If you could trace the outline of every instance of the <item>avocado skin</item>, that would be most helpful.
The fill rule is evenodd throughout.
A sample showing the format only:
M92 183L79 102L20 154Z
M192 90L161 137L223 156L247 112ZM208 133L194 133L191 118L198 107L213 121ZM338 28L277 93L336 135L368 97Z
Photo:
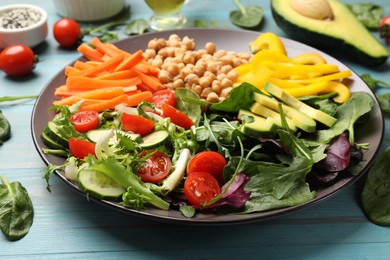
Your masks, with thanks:
M387 61L388 56L384 56L374 57L361 50L339 38L334 38L320 33L315 31L310 30L292 23L278 13L273 6L271 0L271 9L272 15L278 27L282 29L290 38L295 40L312 46L328 48L334 48L337 50L347 54L357 62L365 66L369 67L381 65Z

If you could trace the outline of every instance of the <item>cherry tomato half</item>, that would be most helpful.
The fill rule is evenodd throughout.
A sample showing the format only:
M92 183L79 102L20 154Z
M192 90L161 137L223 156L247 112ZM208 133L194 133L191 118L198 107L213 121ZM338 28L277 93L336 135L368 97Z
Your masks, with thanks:
M143 182L146 182L157 183L161 181L165 178L166 178L169 173L171 169L172 163L170 159L165 153L158 151L150 151L154 153L149 157L146 160L145 165L140 168L137 173L140 177Z
M174 107L175 107L176 103L176 101L173 90L168 89L163 89L165 90L160 90L156 92L153 94L151 103L157 108L161 109L163 104L167 103L168 104Z
M195 206L200 206L205 203L209 202L221 193L221 191L217 181L212 175L206 172L194 172L189 175L185 181L184 186L184 192L188 201Z
M28 46L21 44L15 44L17 45L12 45L5 48L0 54L0 68L9 76L23 76L31 73L34 67L36 60L34 53Z
M70 121L73 125L76 131L81 132L87 132L89 131L97 128L99 124L99 115L97 111L87 110L85 111L81 111L77 112L70 117Z
M193 157L192 157L187 166L187 176L195 172L207 172L215 177L219 184L219 185L223 185L223 174L224 168L227 163L225 158L217 152L211 151L206 151L198 153Z
M154 126L154 122L151 120L141 116L124 113L123 113L121 118L122 124L122 129L126 131L130 131L141 135L145 135L151 132Z
M186 114L182 112L170 105L166 103L165 102L162 106L162 116L165 118L169 117L173 123L186 129L189 129L194 123Z
M53 33L54 37L56 40L60 45L61 46L65 48L70 48L76 46L82 36L81 30L79 24L75 21L73 19L67 18L62 18L57 21L56 22L53 27Z
M89 155L90 154L95 156L95 143L94 143L84 140L76 138L70 138L69 141L69 148L72 155L77 158L82 159Z

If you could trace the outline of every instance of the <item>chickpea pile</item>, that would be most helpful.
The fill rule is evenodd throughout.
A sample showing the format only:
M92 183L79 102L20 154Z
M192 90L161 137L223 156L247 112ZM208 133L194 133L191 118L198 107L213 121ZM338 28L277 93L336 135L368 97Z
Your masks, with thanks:
M154 66L160 69L159 79L167 88L174 89L184 87L190 89L199 95L201 99L207 100L209 102L218 102L222 101L227 97L233 86L233 83L237 76L234 68L249 61L251 57L251 53L217 50L214 42L209 42L205 44L204 49L195 50L195 41L187 36L181 38L175 34L171 34L168 39L160 38L156 38L149 41L148 46L144 53L146 60Z

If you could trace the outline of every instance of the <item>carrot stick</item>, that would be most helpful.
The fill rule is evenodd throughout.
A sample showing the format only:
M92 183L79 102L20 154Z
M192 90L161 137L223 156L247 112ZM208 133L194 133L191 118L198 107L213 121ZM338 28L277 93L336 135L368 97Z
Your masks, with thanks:
M110 88L93 89L95 90L85 91L80 93L76 95L67 97L61 100L60 100L53 102L53 104L58 105L71 105L82 99L93 99L104 100L111 99L118 96L125 94L124 92L124 88L122 87L108 87Z
M114 71L119 71L126 70L130 69L134 67L142 61L144 60L144 58L142 50L140 50L130 56L125 58L116 68Z
M158 68L155 67L148 63L148 62L144 60L145 61L143 61L135 66L135 69L142 73L151 75L156 77L158 76L159 72Z
M107 55L111 57L113 57L119 54L121 53L111 48L107 47L108 46L99 39L100 38L94 37L90 42L98 51Z
M81 43L77 49L80 53L84 55L88 60L95 61L102 61L103 54L98 51L87 44L86 43Z
M124 55L118 55L111 58L111 59L100 64L95 67L84 70L80 73L72 74L69 75L74 75L92 77L97 75L100 73L107 71L111 72L112 71L116 68L117 65L121 63L124 57L122 56Z
M66 97L76 95L81 93L83 91L77 90L71 90L65 85L61 85L63 86L60 86L55 89L54 96L63 97L63 98Z
M80 73L82 71L78 69L77 69L72 66L66 66L65 69L65 75L67 76L73 73L76 74L76 73Z
M153 92L166 88L165 87L158 79L159 78L154 77L154 76L141 73L138 73L140 77L143 84L145 85Z
M150 101L153 95L151 91L144 91L132 95L128 95L128 99L126 103L127 103L128 106L136 106L140 103L144 101Z
M114 80L127 79L137 77L139 76L135 70L122 70L124 71L119 71L96 77L95 78L95 79Z
M90 90L100 88L113 87L122 86L120 87L125 87L137 85L141 83L141 81L140 77L136 77L127 79L117 80L105 80L93 78L78 76L69 76L66 81L66 84L69 90L70 89L76 90L74 89L83 90Z
M79 60L76 60L74 64L73 63L73 67L77 69L82 70L90 68L97 66L95 65L90 64L92 63L83 62Z
M132 54L128 52L119 48L113 44L111 43L107 43L106 46L108 48L110 48L125 56L126 57L130 56Z
M127 101L128 97L126 94L124 94L111 99L102 101L95 104L85 105L86 106L81 105L79 110L92 110L100 112L108 109L112 109L117 105L123 103L124 103Z

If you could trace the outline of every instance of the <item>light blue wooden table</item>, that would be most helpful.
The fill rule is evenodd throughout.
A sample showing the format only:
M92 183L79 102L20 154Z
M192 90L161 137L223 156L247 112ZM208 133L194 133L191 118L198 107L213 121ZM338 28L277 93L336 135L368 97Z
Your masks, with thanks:
M390 255L390 229L374 225L367 220L358 204L361 182L356 183L326 201L304 210L271 220L251 224L227 226L185 226L158 222L128 215L88 201L55 177L51 179L52 193L46 192L46 184L42 177L45 165L35 149L30 132L30 118L34 101L0 104L0 108L12 124L12 138L0 148L0 175L5 175L11 181L20 181L29 192L35 209L34 223L28 235L18 242L10 242L0 233L0 259L191 259L215 258L220 259L373 259L388 259ZM0 96L38 94L49 80L66 65L80 55L75 51L68 51L58 48L50 31L46 42L36 50L42 61L37 65L34 75L27 80L20 81L8 78L0 71ZM219 27L233 27L228 20L228 12L235 8L232 0L213 0L203 1L191 0L183 12L191 19L215 19ZM357 74L370 73L376 78L389 81L389 62L379 70L370 69L345 61ZM261 5L264 9L266 22L261 30L273 32L285 36L276 26L270 13L269 1L247 1L242 2ZM151 13L144 2L140 0L130 0L132 18L147 18ZM39 5L49 12L49 28L59 18L51 1L26 0L22 2ZM390 145L390 120L386 117L386 133L381 150ZM390 1L381 0L374 2L386 7L386 12L390 14ZM15 0L1 0L0 5L15 3Z

